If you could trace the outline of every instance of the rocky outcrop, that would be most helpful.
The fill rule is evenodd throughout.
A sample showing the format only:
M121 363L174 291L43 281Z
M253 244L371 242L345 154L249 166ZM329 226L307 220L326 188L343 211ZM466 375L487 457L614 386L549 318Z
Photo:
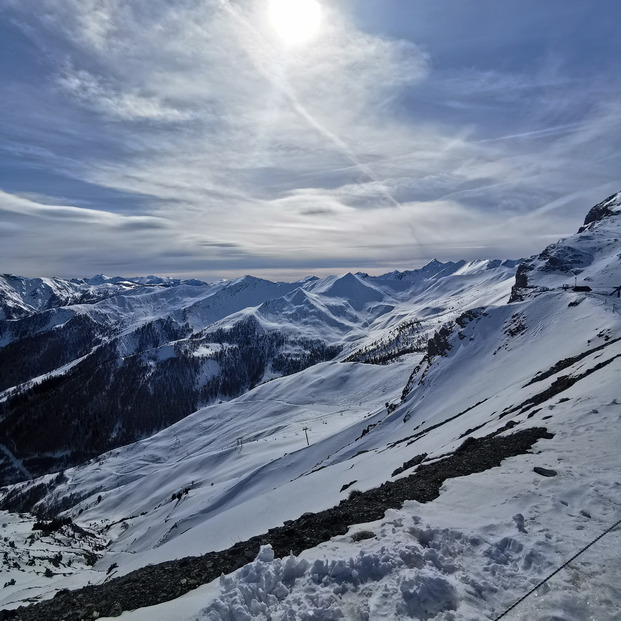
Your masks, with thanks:
M619 213L620 209L614 209L621 206L621 192L619 192L610 196L600 203L591 208L585 218L584 225L579 229L579 233L585 231L591 223L599 221L616 213Z
M533 266L529 259L521 263L516 270L515 283L512 288L509 303L523 300L523 290L529 287L528 278L528 274L533 270Z

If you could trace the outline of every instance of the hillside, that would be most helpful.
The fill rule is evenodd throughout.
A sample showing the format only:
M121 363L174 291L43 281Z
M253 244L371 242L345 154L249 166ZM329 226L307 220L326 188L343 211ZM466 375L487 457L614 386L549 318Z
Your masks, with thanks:
M473 265L461 275L453 264L431 263L420 270L376 278L353 274L291 283L276 283L247 276L236 280L209 284L198 281L179 281L152 277L131 279L98 277L85 281L0 277L0 308L21 310L18 318L0 320L0 438L0 484L9 484L79 464L116 447L153 435L206 405L228 401L269 380L289 375L369 343L391 348L392 354L410 353L417 347L395 348L388 330L399 331L411 323L411 316L425 320L417 329L418 348L424 346L425 337L439 322L477 303L480 290L486 290L493 299L505 296L513 276L513 265Z
M253 387L237 397L207 405L149 437L102 454L86 463L2 490L4 568L7 578L0 606L10 609L88 584L110 584L105 598L80 601L60 594L68 619L78 619L84 611L136 621L164 619L420 619L441 621L496 619L532 588L621 519L618 445L621 416L621 303L613 292L621 283L621 192L590 211L581 230L522 263L513 279L514 266L491 262L452 264L447 272L391 274L375 278L360 274L305 281L273 298L239 309L201 329L188 321L201 347L225 350L242 342L224 337L240 325L253 324L256 334L279 332L310 340L330 333L326 346L339 347L339 355L306 365L281 378L272 366ZM513 619L616 619L620 597L619 530L613 530L506 617ZM172 560L233 550L246 554L217 581L217 568L200 579L196 563L216 563L215 556L169 564ZM55 533L31 532L34 520L18 510L70 518L84 533L67 524ZM145 595L163 562L175 580L149 599ZM15 612L14 619L55 618L43 608ZM130 583L133 596L156 605L133 612L125 590ZM346 513L345 528L332 529L338 513ZM299 357L289 342L281 351ZM435 494L420 492L435 482ZM293 537L281 549L279 536ZM396 505L390 495L403 493Z

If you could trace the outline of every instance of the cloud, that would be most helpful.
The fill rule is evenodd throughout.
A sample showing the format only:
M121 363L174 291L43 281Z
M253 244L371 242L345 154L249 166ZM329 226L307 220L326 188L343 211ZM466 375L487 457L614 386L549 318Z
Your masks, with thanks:
M128 121L137 120L147 120L177 122L191 119L193 115L188 112L184 112L166 104L156 97L142 95L136 92L119 92L113 85L105 85L102 80L84 70L75 71L69 67L58 79L59 85L83 104L101 112L110 117Z
M289 261L305 267L377 264L404 267L438 254L442 258L521 255L540 249L545 236L569 233L590 203L607 192L618 169L619 82L615 77L594 75L585 85L560 58L543 59L510 65L443 66L412 40L397 39L357 28L348 2L324 2L323 32L309 45L285 49L270 32L263 0L38 0L8 0L2 10L42 52L39 58L24 61L26 69L44 71L45 79L0 81L0 98L9 103L7 116L0 120L0 157L8 173L0 175L0 214L17 238L11 247L3 245L3 255L35 272L35 262L63 273L74 270L78 255L81 269L112 261L120 273L158 271L199 274L240 269L283 269Z
M144 273L144 265L154 265L163 273L204 273L211 262L224 261L241 256L237 245L224 243L204 235L186 235L173 221L153 216L130 216L98 210L84 209L71 206L50 204L50 200L45 197L23 197L0 192L0 234L3 238L3 270L30 275L51 275L61 273L67 276L78 276L97 272L98 265L118 273L129 274Z
M56 205L40 202L36 202L28 198L13 195L0 191L0 211L48 220L69 225L84 224L105 227L111 229L124 229L129 230L159 228L166 228L168 225L165 219L151 216L125 216L110 212L81 208L72 206Z

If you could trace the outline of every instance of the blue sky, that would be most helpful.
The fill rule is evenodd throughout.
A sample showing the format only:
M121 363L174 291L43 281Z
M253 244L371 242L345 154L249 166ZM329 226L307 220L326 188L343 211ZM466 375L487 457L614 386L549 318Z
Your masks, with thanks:
M372 273L416 267L436 256L441 260L527 256L577 229L589 207L619 189L621 148L621 4L616 0L319 0L323 15L318 29L308 41L285 45L268 19L268 0L5 0L0 5L0 271L24 275L161 274L208 278L246 274L285 279L362 269Z

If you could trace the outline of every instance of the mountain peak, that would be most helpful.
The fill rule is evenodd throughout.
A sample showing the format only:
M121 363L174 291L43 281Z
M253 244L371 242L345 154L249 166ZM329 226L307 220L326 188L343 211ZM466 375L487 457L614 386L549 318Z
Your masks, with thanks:
M610 196L590 209L585 218L584 223L579 232L582 232L590 224L594 222L600 221L605 218L617 214L621 213L621 192L619 192Z
M89 278L86 279L86 282L91 285L99 285L104 283L110 280L111 277L101 273Z

